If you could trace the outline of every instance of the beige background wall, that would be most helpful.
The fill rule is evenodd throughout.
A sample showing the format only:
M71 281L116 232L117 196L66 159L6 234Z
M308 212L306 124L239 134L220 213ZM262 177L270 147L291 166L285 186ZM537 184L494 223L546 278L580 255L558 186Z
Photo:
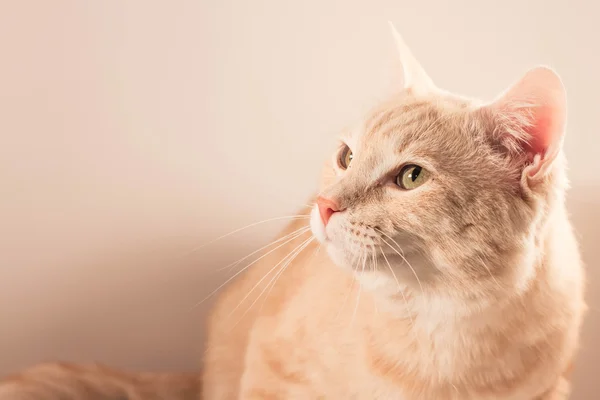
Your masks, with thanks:
M567 148L573 185L570 203L589 268L591 308L577 374L576 399L596 399L598 383L596 368L600 361L598 303L600 279L596 261L600 255L600 176L598 118L600 85L599 6L593 1L522 0L392 1L257 0L253 1L24 1L0 1L0 374L46 359L95 360L135 369L194 369L202 353L202 324L207 304L191 308L229 274L217 269L265 242L282 224L269 223L179 258L182 252L247 223L295 212L314 188L321 160L327 155L336 133L385 94L390 76L388 67L393 53L385 20L392 19L436 82L443 88L490 99L532 65L544 63L554 66L562 75L569 92L570 120Z

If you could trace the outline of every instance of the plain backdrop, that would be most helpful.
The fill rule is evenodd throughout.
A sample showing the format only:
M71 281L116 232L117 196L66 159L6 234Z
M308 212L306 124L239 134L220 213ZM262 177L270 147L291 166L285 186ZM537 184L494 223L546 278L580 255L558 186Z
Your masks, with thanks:
M252 222L296 213L315 188L322 160L328 157L338 131L359 118L391 89L393 46L386 22L392 20L436 83L442 88L489 100L537 63L551 65L562 75L569 94L569 124L566 148L573 188L568 199L588 267L590 308L576 372L576 400L597 397L600 320L598 308L600 277L595 260L600 256L600 187L599 136L600 6L594 1L520 0L328 1L324 0L72 1L0 1L0 375L43 360L99 361L123 368L161 370L196 369L202 355L202 325L210 301L196 304L233 273L218 269L266 243L282 225L281 221L268 222L191 252L194 247Z

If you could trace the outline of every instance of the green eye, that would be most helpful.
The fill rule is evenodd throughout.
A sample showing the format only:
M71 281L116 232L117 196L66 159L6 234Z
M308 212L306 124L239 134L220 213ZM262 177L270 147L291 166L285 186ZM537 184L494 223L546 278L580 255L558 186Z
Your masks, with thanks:
M344 170L348 168L353 158L353 154L349 147L348 146L344 146L339 155L338 162L340 168Z
M424 184L428 180L430 176L429 172L425 169L417 165L408 165L403 167L400 173L396 179L396 184L402 188L407 190L411 190L416 188Z

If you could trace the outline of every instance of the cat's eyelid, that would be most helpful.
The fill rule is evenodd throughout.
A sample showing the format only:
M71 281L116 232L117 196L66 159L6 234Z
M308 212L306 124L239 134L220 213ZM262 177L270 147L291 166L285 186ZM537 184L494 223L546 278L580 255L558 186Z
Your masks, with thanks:
M338 148L343 148L347 146L347 147L352 148L352 146L350 146L346 140L340 139L338 142Z
M434 166L427 160L423 158L417 157L412 157L404 159L400 162L393 168L389 169L389 175L396 175L400 173L402 169L409 165L416 165L425 169L432 175L436 174L436 170Z
M397 149L395 155L393 156L395 160L400 160L394 164L396 165L390 170L390 173L394 171L400 172L403 167L410 164L414 164L426 169L432 174L436 174L437 170L430 160L430 157L426 157L419 155L419 148L416 143L409 143L403 148Z
M356 147L357 141L356 136L351 133L353 132L345 132L344 134L340 135L339 140L339 142L344 144L348 146L353 152Z

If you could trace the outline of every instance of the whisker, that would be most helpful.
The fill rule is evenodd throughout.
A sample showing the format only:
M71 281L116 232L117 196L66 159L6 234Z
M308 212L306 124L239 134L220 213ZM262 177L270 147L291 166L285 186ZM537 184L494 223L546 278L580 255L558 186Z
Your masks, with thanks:
M393 269L382 248L380 246L380 250L384 259L398 286L398 290L402 297L405 304L409 320L411 325L411 329L415 335L415 337L419 342L420 340L416 334L415 329L415 323L413 318L411 309L397 277Z
M493 280L500 290L504 288L502 286L493 275L491 272L491 271L487 265L484 261L480 256L476 256L487 271L492 280Z
M218 237L206 243L194 248L186 253L182 254L182 257L188 256L193 253L207 246L225 238L235 234L246 229L265 223L274 221L288 219L288 220L307 219L311 217L308 215L294 215L292 216L285 216L272 218L250 224L241 228L240 228Z
M287 258L287 260L282 266L279 272L274 275L273 277L244 313L242 315L238 321L234 324L232 328L236 326L252 308L261 297L270 285L279 275L279 273L282 273L289 265L314 239L314 237L310 237L298 246L278 263L261 278L248 293L240 302L230 313L228 316L229 318L248 297L265 278L269 275Z
M273 283L269 289L269 290L265 296L263 302L259 311L259 313L262 309L268 298L272 290L275 286L280 276L282 275L283 271L281 273L277 273L279 274L277 278ZM319 244L313 253L310 259L309 259L308 263L312 263L312 262L316 256L320 251L322 246L323 245Z
M219 268L216 270L220 271L228 268L233 267L243 261L260 252L271 246L289 238L293 236L298 236L304 233L310 229L310 226L305 226L286 235L268 244L240 259L224 267Z
M354 273L355 264L354 263L356 260L356 267L358 264L358 262L360 258L360 254L359 256L355 256L350 263L352 272L351 276L352 276L353 280L349 286L349 287L344 298L344 300L335 318L337 321L337 319L341 313L346 304L351 292L354 287L354 285L356 282L356 277Z
M405 257L405 256L388 243L385 239L381 239L384 243L388 245L392 250L398 254L409 267L413 273L420 287L422 293L424 294L424 292L423 287L419 278L415 270ZM389 236L384 232L376 228L373 228L384 236L388 238L401 250L400 246L394 239Z
M380 229L378 228L373 228L374 230L387 238L396 245L398 249L402 254L402 258L404 259L404 253L400 245L395 240Z
M377 263L378 265L376 250L374 245L372 248L372 255L373 263L372 268L373 272L376 272L377 270ZM377 313L379 312L377 304L377 302L374 302L374 305Z
M204 355L206 355L209 350L210 350L212 346L207 346L207 347L204 352ZM321 246L320 244L317 250L313 256L320 250ZM292 240L298 237L299 236L297 236L292 239ZM262 310L262 305L261 308ZM264 306L264 303L263 304Z
M373 245L372 251L372 255L371 253L372 259L372 263L371 268L373 272L376 272L377 268L376 269L377 263L377 256L375 251L375 247Z
M269 251L260 257L248 264L218 287L202 300L192 307L192 309L195 308L207 300L215 294L222 288L239 275L250 267L255 264L259 261L275 251L290 242L296 239L298 237L292 237Z
M424 292L423 287L419 278L415 270L405 257L386 241L382 239L383 242L389 246L392 250L398 254L409 267L413 273L420 287L422 294L424 294Z
M228 317L236 311L240 306L251 294L269 275L290 257L290 256L312 238L309 238L304 241L293 249L286 255L277 263L266 273L264 275L248 292L242 300L238 304L230 313Z
M354 322L357 311L361 295L362 289L362 278L364 277L364 273L366 262L367 257L366 252L363 258L361 274L359 282L359 288L356 302L355 307L351 321L351 326Z
M393 270L390 263L385 254L385 253L381 247L380 246L380 250L384 259L386 262L389 269L393 276L395 281L396 281L398 287L398 291L402 293L403 294L402 288L396 275Z

